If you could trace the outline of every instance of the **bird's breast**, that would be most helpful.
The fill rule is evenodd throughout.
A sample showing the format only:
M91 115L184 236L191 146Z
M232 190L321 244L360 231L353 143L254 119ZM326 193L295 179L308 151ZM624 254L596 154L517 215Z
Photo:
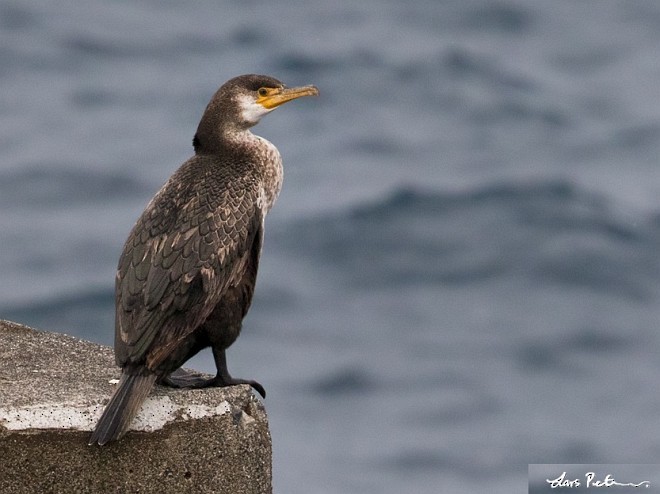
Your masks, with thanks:
M277 148L269 141L259 136L255 136L259 141L257 161L261 164L263 177L262 192L259 199L261 209L265 215L273 206L281 190L283 179L283 168L281 156Z

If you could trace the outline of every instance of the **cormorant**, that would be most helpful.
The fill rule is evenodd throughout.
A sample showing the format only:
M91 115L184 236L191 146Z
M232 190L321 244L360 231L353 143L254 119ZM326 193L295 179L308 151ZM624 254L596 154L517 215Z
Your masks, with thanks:
M123 436L155 383L161 383L177 387L198 387L249 384L265 398L265 389L257 381L234 378L228 373L225 351L237 338L252 299L263 240L264 219L279 194L283 174L281 157L276 147L268 141L251 133L249 129L265 115L285 102L305 96L319 95L315 86L288 88L272 77L260 75L243 75L230 80L220 87L206 108L193 140L195 154L176 171L149 203L130 233L119 260L115 283L115 358L122 371L121 378L88 443L102 445ZM195 354L211 346L218 374L210 379L183 371L180 367Z

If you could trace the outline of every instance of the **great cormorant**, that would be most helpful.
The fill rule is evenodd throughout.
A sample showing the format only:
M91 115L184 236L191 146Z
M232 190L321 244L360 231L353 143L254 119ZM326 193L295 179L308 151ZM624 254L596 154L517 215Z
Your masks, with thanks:
M237 338L253 296L263 238L264 219L279 194L283 174L281 157L276 147L268 141L251 133L249 129L265 115L285 102L305 96L319 95L315 86L288 88L274 78L261 75L244 75L229 80L216 92L205 110L193 140L195 154L177 170L149 203L130 233L118 263L115 287L116 316L115 329L115 355L122 372L118 386L90 438L90 444L104 444L123 436L155 383L162 383L180 387L198 387L249 384L265 398L265 389L257 381L234 378L228 373L225 351ZM211 346L218 374L210 379L184 372L180 368L191 356Z

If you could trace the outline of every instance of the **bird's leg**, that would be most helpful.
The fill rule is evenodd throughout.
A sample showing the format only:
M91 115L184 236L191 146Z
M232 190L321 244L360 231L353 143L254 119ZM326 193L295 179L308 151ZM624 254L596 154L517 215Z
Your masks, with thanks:
M218 349L214 346L213 353L217 369L217 376L211 381L215 381L209 385L221 387L242 384L248 384L260 394L264 399L266 395L265 390L261 384L253 380L249 380L234 378L230 375L227 366L225 351L224 349Z

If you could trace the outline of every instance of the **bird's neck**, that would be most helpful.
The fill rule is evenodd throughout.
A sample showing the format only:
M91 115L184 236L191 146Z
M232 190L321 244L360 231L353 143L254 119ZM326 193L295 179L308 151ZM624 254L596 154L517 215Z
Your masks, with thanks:
M254 134L249 130L243 130L239 131L225 133L225 138L227 142L232 149L239 150L253 163L258 165L256 169L262 183L263 193L263 199L262 208L264 215L272 208L278 196L282 186L283 178L283 168L281 156L277 148L271 142L264 138Z

